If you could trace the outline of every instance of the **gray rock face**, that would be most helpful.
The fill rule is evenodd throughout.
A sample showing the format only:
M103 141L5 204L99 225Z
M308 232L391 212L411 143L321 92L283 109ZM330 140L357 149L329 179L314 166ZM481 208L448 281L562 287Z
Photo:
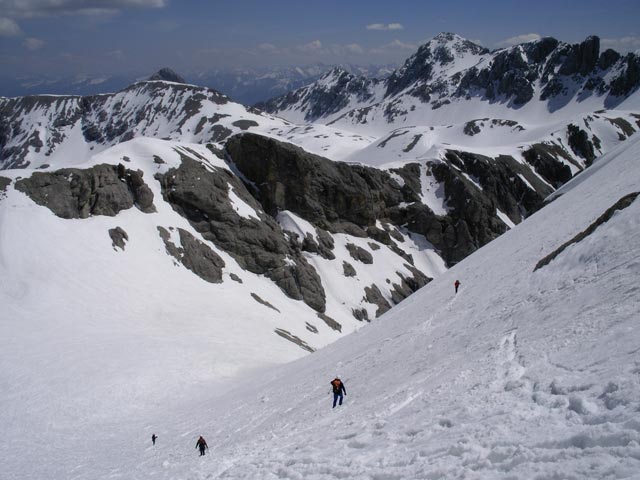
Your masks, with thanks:
M349 263L345 261L343 261L343 273L345 277L352 277L357 275L357 273L354 267Z
M225 265L224 261L209 247L191 235L188 231L178 228L180 242L180 246L175 245L170 238L170 233L163 227L158 226L158 231L165 244L167 252L188 269L204 280L211 283L222 283L222 270Z
M7 188L11 183L11 179L6 178L0 176L0 199L4 196L4 192L6 192Z
M295 344L304 350L310 352L316 351L303 340L287 331L283 329L278 328L275 329L275 333L287 340Z
M352 98L362 101L367 101L373 96L372 89L379 81L354 75L339 67L336 67L321 77L317 83L294 91L267 101L256 104L257 108L270 112L285 109L291 105L304 105L306 121L312 122L323 116L337 112L348 105Z
M340 323L336 321L332 318L323 313L317 313L318 318L319 318L325 322L325 324L334 330L340 332L342 328Z
M416 268L411 265L403 265L412 272L412 276L406 276L399 272L396 274L401 278L400 283L393 283L392 300L396 305L432 280Z
M236 177L225 169L208 170L200 163L188 157L183 157L181 166L156 177L160 182L164 198L176 211L189 220L191 224L204 238L231 255L243 268L255 273L264 275L271 279L291 298L303 301L320 313L325 310L325 295L319 275L308 263L300 251L292 247L275 221L261 212L261 207ZM256 210L256 218L241 217L232 206L228 193L230 188L244 201Z
M245 177L260 189L256 194L267 213L275 216L279 210L290 210L318 226L331 232L346 231L346 221L358 227L375 224L376 219L382 217L386 208L404 200L401 188L387 173L376 169L330 161L321 157L308 153L297 147L264 137L248 133L232 137L226 144L227 150L235 165Z
M555 145L539 144L534 144L527 150L523 152L523 156L529 164L533 166L536 172L556 189L571 179L572 175L571 170L569 166L559 161L557 157L564 157L568 159L564 151Z
M625 97L638 89L640 85L640 55L629 53L620 61L622 64L622 73L613 80L612 79L610 93L615 96Z
M542 206L543 200L552 190L542 182L528 169L510 157L503 156L493 159L481 155L449 150L446 154L447 162L428 162L433 177L445 187L446 202L450 212L445 216L437 216L427 207L418 203L411 204L402 209L393 209L390 216L395 225L406 225L409 230L424 235L436 248L449 265L455 264L474 251L506 231L506 226L498 217L497 210L503 211L514 223L519 223L524 216L532 213ZM476 184L468 178L476 179ZM379 242L384 240L378 236Z
M352 309L352 313L354 317L355 318L359 321L369 321L368 314L367 310L365 308L362 308L358 309Z
M255 127L259 125L257 122L250 120L238 120L232 123L232 125L236 126L242 130L247 130L251 127Z
M407 180L402 188L386 173L372 168L334 162L308 153L296 147L253 134L243 134L231 138L227 144L228 154L244 177L259 189L253 193L268 214L275 215L280 210L289 210L330 232L343 232L362 237L368 236L384 244L413 264L413 259L396 246L403 239L393 228L383 229L376 226L377 220L384 220L393 225L405 225L412 231L424 235L438 250L448 264L454 264L505 231L507 227L498 217L497 210L503 211L515 224L542 206L543 199L553 191L525 166L510 157L502 156L495 159L464 152L451 151L446 154L447 162L432 162L428 164L436 180L444 184L450 212L447 216L437 216L426 206L420 203L420 167L414 163L393 171ZM570 169L551 156L531 159L555 181ZM353 255L360 261L369 261L354 250ZM309 240L304 248L310 251L316 248ZM479 180L476 186L462 172Z
M251 293L252 298L262 305L263 305L281 314L280 310L275 307L270 303L269 302L264 300L256 294L255 293Z
M435 66L444 66L454 61L454 54L468 53L474 55L487 54L488 50L467 40L456 41L456 36L448 32L439 34L431 41L419 47L418 51L413 55L397 70L390 75L386 81L386 89L385 96L390 97L417 83L423 83L432 80L433 71Z
M373 285L364 288L365 294L364 300L377 306L376 317L379 317L390 309L391 309L391 305L389 303L384 297L376 284L371 284Z
M403 102L401 97L409 95L418 99L435 110L458 99L478 98L491 103L501 103L516 110L534 99L538 85L542 86L538 100L547 101L549 110L554 111L562 107L572 98L579 100L593 94L604 97L605 108L613 108L640 87L640 56L632 52L624 57L612 50L607 50L600 55L600 39L592 35L579 44L568 44L549 37L491 52L451 33L441 33L425 44L400 67L383 80L378 81L384 88L383 93L362 101L352 110L345 109L346 105L354 105L356 97L335 91L327 97L324 87L326 79L266 102L262 106L266 111L276 114L285 110L304 111L307 115L307 120L312 121L338 114L341 119L347 118L357 123L366 123L372 110L390 122L407 115L410 102ZM457 58L484 55L483 62L452 74L442 73ZM363 89L373 93L374 82ZM313 97L313 106L308 100ZM469 134L473 126L469 125Z
M128 240L128 236L126 232L120 227L116 227L108 230L109 234L112 241L112 246L117 252L117 247L124 251L126 243Z
M222 283L222 270L225 265L224 261L209 247L185 230L178 229L182 246L182 256L181 260L185 267L192 271L205 280L211 283Z
M102 164L86 169L62 169L51 173L37 172L30 177L16 181L16 189L26 194L37 204L48 208L58 216L66 219L77 218L86 218L92 215L115 216L119 211L128 209L135 205L146 214L155 211L152 192L142 179L142 173L125 169L122 165L117 166Z
M535 271L547 265L568 247L583 240L590 235L595 232L598 227L610 220L617 211L622 210L628 207L640 196L640 192L634 192L621 198L613 205L608 209L595 221L584 230L573 238L566 242L551 253L539 261L536 265L533 271Z
M587 132L575 125L571 124L568 127L568 139L569 145L573 151L575 153L586 160L586 165L589 166L596 157L593 144L589 138Z
M203 117L200 112L204 104L222 105L229 102L228 98L214 90L185 84L154 82L139 82L117 93L84 97L70 96L41 96L10 98L0 98L0 169L28 168L27 154L31 151L45 156L51 154L68 139L69 127L81 128L85 142L107 145L113 145L140 136L157 136L157 121L174 129L169 134L175 138L182 134L182 126L195 116L199 117L198 133L208 141L215 137L224 138L233 132L217 123L221 116ZM40 123L47 123L46 135L42 135ZM36 111L40 121L33 122L32 115Z
M366 250L352 243L347 243L346 247L349 252L351 257L365 264L373 264L373 256Z
M320 254L324 258L330 260L335 259L335 255L332 252L334 246L332 237L324 230L316 229L316 233L317 237L315 239L309 232L307 234L302 242L301 249L307 252Z
M149 78L150 81L160 80L163 81L168 81L178 83L186 83L185 79L179 75L171 69L166 67L162 68L151 76Z

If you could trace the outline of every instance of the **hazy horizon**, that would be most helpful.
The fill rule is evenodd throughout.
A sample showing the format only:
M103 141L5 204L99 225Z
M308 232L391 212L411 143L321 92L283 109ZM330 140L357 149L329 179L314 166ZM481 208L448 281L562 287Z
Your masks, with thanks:
M628 0L567 2L561 3L544 0L529 9L528 4L502 1L479 5L469 0L446 3L407 1L389 2L357 0L346 4L331 0L301 8L297 2L285 0L272 4L255 0L210 2L162 0L0 0L0 63L5 76L139 75L167 66L180 73L202 70L333 64L377 65L401 63L422 44L440 32L452 32L491 49L551 36L568 43L578 43L591 34L601 37L601 49L612 48L622 53L640 49L640 33L637 26L640 3Z

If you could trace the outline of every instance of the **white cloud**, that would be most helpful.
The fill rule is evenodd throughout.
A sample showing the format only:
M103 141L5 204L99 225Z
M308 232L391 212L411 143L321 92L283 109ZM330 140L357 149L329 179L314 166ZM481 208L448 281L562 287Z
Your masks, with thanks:
M605 38L601 39L601 45L603 49L610 48L624 53L631 52L635 51L640 48L640 36L626 36L619 38Z
M507 47L523 43L539 40L543 37L536 33L530 33L528 34L524 34L509 38L502 41L496 43L496 46L501 47Z
M123 9L132 8L161 8L167 5L167 0L0 0L0 9L6 16L17 18L25 18L45 16L61 14L84 15L92 15L113 14Z
M274 45L269 43L263 43L259 45L258 46L258 50L264 53L276 53L278 52L278 48Z
M418 45L403 42L397 39L396 39L391 42L380 47L375 48L371 50L372 53L379 54L386 54L395 51L413 51L417 49Z
M6 37L17 36L23 34L18 24L14 20L7 18L0 17L0 37Z
M125 54L122 50L118 49L119 50L110 51L106 53L106 56L119 61L119 60L123 60L125 58Z
M352 44L345 45L344 48L348 53L357 54L363 54L364 50L360 45L356 43L352 43Z
M319 40L315 40L311 42L297 47L296 48L296 49L302 52L318 52L322 50L322 42Z
M315 40L311 42L294 48L295 52L311 56L329 56L336 57L345 56L362 55L366 53L365 49L360 45L356 43L346 44L347 45L335 44L325 45L319 40ZM286 54L290 53L290 49L282 49L281 52Z
M46 44L43 40L33 37L27 37L23 43L24 46L29 50L35 51L41 48Z
M392 30L403 30L404 28L402 24L398 23L391 23L387 24L381 23L376 23L365 26L368 31L369 30L387 31Z

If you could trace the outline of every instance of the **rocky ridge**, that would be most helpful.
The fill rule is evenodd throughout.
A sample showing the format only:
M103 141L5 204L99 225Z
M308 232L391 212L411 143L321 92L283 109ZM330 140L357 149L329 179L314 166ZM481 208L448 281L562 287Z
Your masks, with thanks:
M454 265L539 209L548 195L640 127L639 114L601 111L578 115L546 132L531 133L531 126L509 118L465 118L463 123L441 126L418 125L392 129L375 140L353 135L353 141L367 144L339 163L300 148L308 139L329 144L348 135L337 129L329 136L316 125L299 126L234 103L217 91L164 80L136 83L118 94L87 97L29 97L0 100L0 165L11 173L22 169L21 179L0 181L5 196L14 189L64 219L118 215L134 206L149 216L166 205L186 223L154 224L153 233L175 265L182 266L209 284L235 282L234 288L243 288L242 271L266 279L291 300L303 303L331 332L342 332L347 322L360 322L380 315L442 272L430 269L434 259L444 267ZM345 118L341 111L366 102L363 120L383 104L375 103L379 95L394 100L384 110L385 123L403 123L402 98L418 99L424 105L413 104L414 110L439 108L430 101L442 94L464 102L490 83L495 95L489 99L486 86L482 101L516 103L528 96L518 74L511 83L500 82L519 70L530 81L551 83L559 75L582 77L598 67L621 73L620 60L610 53L598 54L598 42L592 38L574 49L548 39L493 53L452 34L442 34L421 48L385 81L364 80L337 68L321 79L323 90L292 93L314 117L328 111ZM312 334L320 328L307 318L305 333L279 328L276 334L307 350L315 348ZM112 250L122 254L135 239L118 225L108 229ZM336 299L328 269L354 292L348 299ZM253 301L279 314L281 310L273 299L250 291ZM514 145L490 151L488 140L506 135ZM141 157L139 137L162 139ZM106 163L95 160L115 147L124 153ZM146 158L146 171L130 168L131 158ZM169 163L163 141L180 159ZM536 67L538 59L550 59L545 71ZM468 92L450 79L463 80ZM385 271L372 273L383 262ZM59 169L59 163L79 166Z
M622 55L610 49L600 52L600 39L592 35L579 44L568 44L549 37L492 52L485 48L452 33L441 33L425 44L400 67L384 80L349 77L349 83L358 87L357 94L350 90L333 91L326 85L335 85L341 77L341 72L330 72L315 83L260 104L260 108L275 114L315 122L334 122L341 125L358 125L377 120L392 124L398 119L412 120L417 103L421 109L438 110L451 104L472 99L517 109L533 101L544 103L549 112L557 111L572 101L581 102L591 97L596 98L601 108L615 108L640 87L640 57L633 53Z

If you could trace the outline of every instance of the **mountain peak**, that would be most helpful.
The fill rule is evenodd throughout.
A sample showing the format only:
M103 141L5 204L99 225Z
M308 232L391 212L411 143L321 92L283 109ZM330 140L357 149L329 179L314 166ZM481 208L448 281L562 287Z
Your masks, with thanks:
M489 50L457 34L449 32L441 32L434 37L422 47L428 48L434 50L445 47L455 52L460 56L466 54L479 55L489 53Z
M178 83L186 83L186 80L172 69L166 67L162 68L152 75L150 76L148 80L153 81L157 80L173 82Z
M454 42L458 40L465 40L465 39L458 35L454 33L450 32L441 32L434 36L432 40L437 42L439 43L443 43Z
M323 75L323 77L332 77L341 76L345 74L349 74L349 73L344 67L340 66L335 66L332 68Z

